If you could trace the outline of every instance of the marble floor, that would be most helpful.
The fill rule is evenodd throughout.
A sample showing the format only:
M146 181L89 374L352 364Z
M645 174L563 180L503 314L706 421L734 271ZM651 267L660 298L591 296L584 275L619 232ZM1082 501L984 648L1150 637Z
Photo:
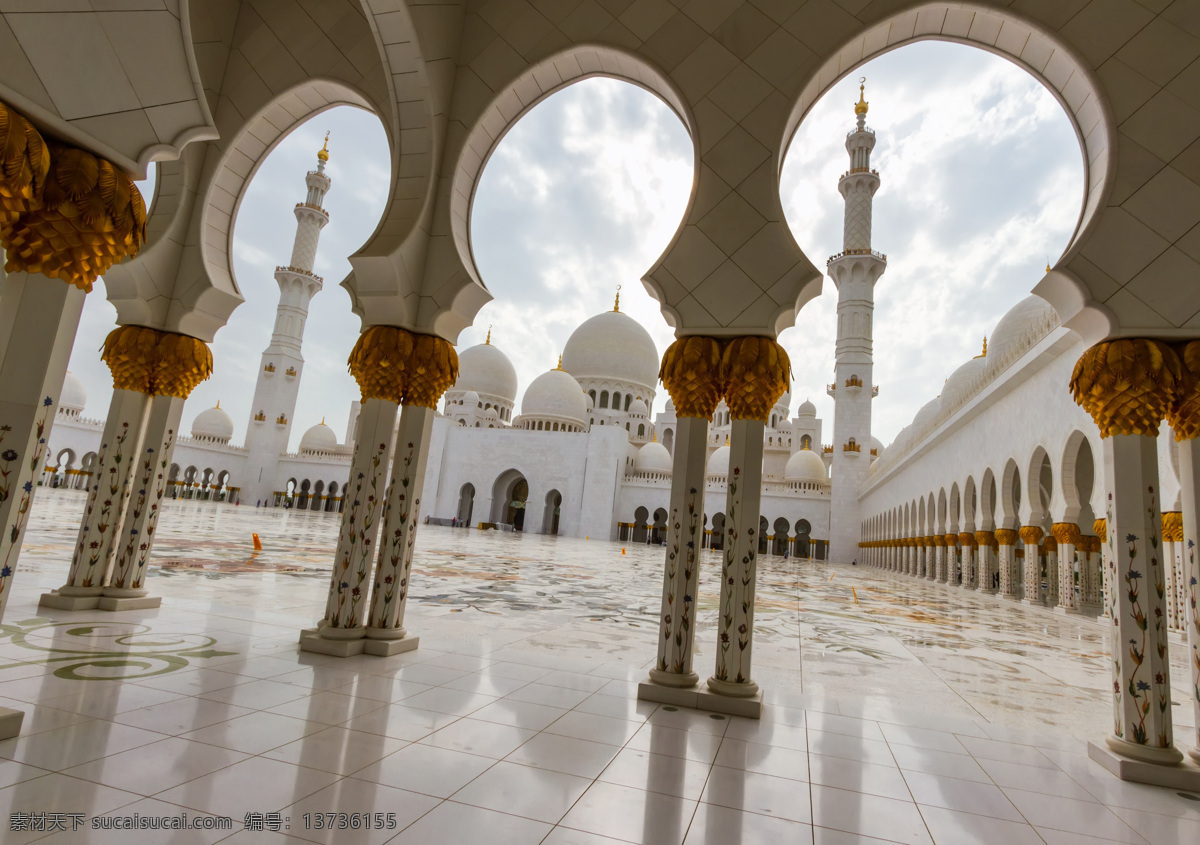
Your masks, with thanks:
M763 558L756 611L755 678L766 690L765 718L758 722L636 702L636 685L654 656L662 548L427 527L419 535L406 627L421 638L420 650L391 658L334 658L297 652L296 635L322 613L338 516L185 502L166 505L148 587L165 598L161 609L118 613L41 611L36 598L63 582L84 498L76 492L43 490L38 493L0 639L0 704L27 711L23 735L0 744L0 842L526 843L968 843L1200 842L1200 800L1173 791L1123 783L1086 759L1085 739L1102 737L1110 724L1104 628L1096 622L860 567ZM703 677L712 665L717 561L714 555L702 566L697 667ZM181 817L227 817L228 827L171 831L95 829L115 818ZM1176 701L1187 702L1183 646L1171 644ZM1185 748L1195 736L1190 708L1176 706L1177 743ZM250 533L259 533L264 549L254 553Z

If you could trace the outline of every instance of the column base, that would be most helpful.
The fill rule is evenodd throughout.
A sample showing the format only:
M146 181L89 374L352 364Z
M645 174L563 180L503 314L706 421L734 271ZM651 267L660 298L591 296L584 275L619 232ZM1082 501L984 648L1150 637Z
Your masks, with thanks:
M1063 615L1072 614L1077 614L1080 612L1078 609L1057 604L1053 608L1054 613Z
M22 726L24 714L23 711L0 707L0 740L10 739L19 735Z
M1189 749L1188 754L1192 758L1196 765L1200 765L1200 744Z
M98 609L101 598L98 588L96 594L86 595L78 595L64 594L63 590L68 589L64 587L44 594L39 598L38 607L73 611Z
M145 595L139 596L113 596L105 595L98 600L98 608L107 611L118 611L152 609L160 607L162 603L162 597ZM131 590L130 592L140 592Z
M1166 787L1200 793L1200 763L1183 759L1183 755L1176 749L1152 749L1126 742L1115 737L1107 737L1104 744L1093 741L1088 742L1089 757L1122 780ZM1118 743L1121 749L1130 748L1144 755L1149 751L1162 756L1162 762L1154 762L1144 759L1134 759L1116 751L1111 746Z
M734 697L716 693L704 687L686 688L668 686L648 680L638 684L638 696L639 700L692 708L711 712L757 719L761 718L763 703L762 690L757 690L752 696Z
M679 673L672 673L653 668L649 672L649 682L659 685L676 688L695 688L699 682L699 677L695 672Z
M419 647L419 637L404 637L400 639L368 639L363 628L349 629L333 629L323 627L302 630L299 639L300 650L304 651L338 657L348 657L366 653L377 656L390 656L414 650ZM340 632L342 636L328 636L327 632Z

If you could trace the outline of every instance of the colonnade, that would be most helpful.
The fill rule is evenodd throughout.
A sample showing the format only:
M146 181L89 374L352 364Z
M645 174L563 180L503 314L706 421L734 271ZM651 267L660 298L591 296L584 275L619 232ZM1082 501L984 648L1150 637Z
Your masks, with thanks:
M1097 604L1109 630L1112 671L1113 730L1103 744L1091 743L1090 755L1122 778L1196 789L1200 772L1180 766L1183 756L1174 744L1167 634L1173 629L1186 637L1192 704L1200 726L1200 568L1194 551L1200 528L1200 340L1173 344L1146 338L1123 338L1091 346L1076 363L1070 385L1075 401L1091 415L1101 434L1106 495L1104 515L1093 522L1090 533L1073 521L1053 522L1048 533L1034 525L944 535L948 571L934 570L934 580L990 593L995 582L992 566L998 567L999 595L1041 605L1041 557L1049 574L1046 597L1059 611L1074 612ZM868 565L917 577L927 573L928 550L937 546L935 538L883 537L861 542ZM1181 511L1161 511L1157 438L1162 420L1168 421L1178 443ZM1200 728L1188 753L1200 764Z

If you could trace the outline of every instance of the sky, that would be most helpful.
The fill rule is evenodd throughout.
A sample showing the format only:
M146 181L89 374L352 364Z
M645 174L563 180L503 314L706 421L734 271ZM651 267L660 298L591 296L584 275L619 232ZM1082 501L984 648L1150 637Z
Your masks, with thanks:
M888 254L888 270L876 286L874 435L887 445L960 363L975 354L1001 315L1026 295L1065 248L1078 220L1084 171L1075 132L1058 102L1023 69L982 50L943 42L923 42L878 57L835 85L809 112L791 143L781 177L781 200L797 242L818 268L841 246L843 204L836 183L848 163L843 137L853 126L859 76L867 76L868 124L878 135L871 162L883 181L874 203L873 247ZM482 174L472 211L471 242L482 278L495 298L459 337L460 350L482 341L490 324L493 344L507 353L518 371L518 399L533 378L553 367L571 331L587 318L610 307L620 284L621 307L648 329L661 354L674 336L640 279L670 242L686 208L693 170L692 147L685 128L668 106L641 88L615 80L590 78L539 103L501 140ZM348 257L372 234L384 207L390 175L385 132L376 118L367 112L343 106L323 113L299 127L273 150L253 177L234 225L234 271L245 301L214 339L214 378L196 388L184 411L185 432L196 414L220 401L234 419L236 444L243 440L261 353L270 339L278 293L272 269L288 260L296 227L291 208L304 197L304 179L327 130L331 132L329 173L334 183L324 203L332 218L322 235L315 272L326 280L312 303L303 346L306 363L292 433L293 450L305 429L324 418L344 440L350 403L358 394L345 362L360 329L341 281L349 271ZM779 336L793 364L792 409L809 397L831 433L834 404L823 389L833 373L837 289L826 276L822 295L803 306L793 327ZM96 352L116 321L100 281L87 299L70 366L88 385L86 416L103 418L111 395L111 378ZM661 410L667 395L660 387L655 410Z

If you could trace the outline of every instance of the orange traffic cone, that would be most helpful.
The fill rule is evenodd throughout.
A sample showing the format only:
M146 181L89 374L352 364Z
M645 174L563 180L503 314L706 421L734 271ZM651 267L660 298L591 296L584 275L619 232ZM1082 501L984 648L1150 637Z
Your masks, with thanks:
M254 550L258 551L262 551L263 547L260 539L258 533L253 533L252 536Z
M626 549L623 547L621 551L621 554L624 555L626 554Z

